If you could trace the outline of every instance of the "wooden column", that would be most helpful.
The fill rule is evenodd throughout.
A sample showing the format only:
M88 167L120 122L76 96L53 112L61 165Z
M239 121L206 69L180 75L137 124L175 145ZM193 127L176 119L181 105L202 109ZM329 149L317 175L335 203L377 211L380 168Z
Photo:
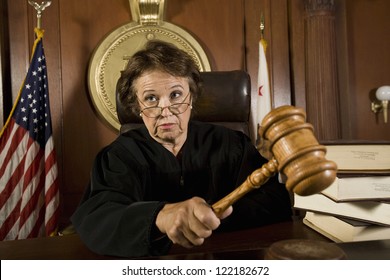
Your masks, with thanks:
M12 97L10 87L11 80L9 75L10 69L8 39L9 41L8 30L8 23L7 21L8 17L7 4L5 0L0 0L0 129L2 128L6 121L11 110L12 104Z
M315 129L315 133L319 140L330 140L339 139L341 135L339 108L339 91L337 70L336 43L334 9L335 9L334 0L305 0L305 46L306 104L307 118L308 122L312 123Z

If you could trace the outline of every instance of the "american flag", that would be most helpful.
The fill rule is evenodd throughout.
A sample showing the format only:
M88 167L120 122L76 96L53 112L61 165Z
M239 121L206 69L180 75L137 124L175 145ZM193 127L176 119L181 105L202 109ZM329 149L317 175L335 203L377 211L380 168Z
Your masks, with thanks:
M50 109L46 63L42 41L43 35L43 30L36 28L35 32L36 38L28 71L24 82L7 121L0 133L0 240L22 239L55 234L59 211L59 193L58 174L56 156L53 142Z

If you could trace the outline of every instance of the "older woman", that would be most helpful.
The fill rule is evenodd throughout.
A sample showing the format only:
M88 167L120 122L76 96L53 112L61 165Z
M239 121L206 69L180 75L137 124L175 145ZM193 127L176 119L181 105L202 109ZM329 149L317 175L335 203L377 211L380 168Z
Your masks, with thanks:
M73 224L82 239L91 250L101 254L130 257L166 254L173 243L189 248L199 245L216 230L229 230L257 226L290 219L291 209L289 195L284 186L275 178L271 178L264 186L248 194L234 205L226 210L219 219L208 204L215 202L239 186L251 172L266 162L244 134L219 126L191 121L191 111L196 108L196 100L201 91L201 82L198 68L192 58L185 52L170 44L158 41L149 41L145 48L133 55L118 82L117 89L121 102L142 118L145 126L127 132L121 135L97 155L93 166L90 184L82 201L72 217Z

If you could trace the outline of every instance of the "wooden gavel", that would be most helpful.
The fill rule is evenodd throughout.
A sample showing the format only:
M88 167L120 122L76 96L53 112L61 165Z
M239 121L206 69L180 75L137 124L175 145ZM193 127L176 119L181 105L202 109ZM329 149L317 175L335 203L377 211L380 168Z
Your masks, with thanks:
M326 147L319 144L313 133L313 126L306 122L306 115L303 110L292 106L282 106L273 110L264 117L259 132L260 137L262 140L261 145L266 146L269 151L273 156L269 161L260 168L252 172L243 183L232 192L211 206L218 217L227 209L227 208L253 189L257 189L278 172L287 176L286 189L299 195L306 196L320 192L332 184L336 177L337 171L337 166L334 162L326 160L325 156L326 152Z

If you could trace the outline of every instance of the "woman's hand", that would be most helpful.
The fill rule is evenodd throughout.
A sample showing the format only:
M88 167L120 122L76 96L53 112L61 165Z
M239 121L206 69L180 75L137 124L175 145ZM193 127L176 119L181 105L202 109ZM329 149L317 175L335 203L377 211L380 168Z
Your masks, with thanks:
M209 237L212 233L212 231L218 228L220 224L220 220L213 211L210 205L205 202L205 200L199 197L194 197L190 199L179 203L167 204L163 207L157 216L156 225L161 232L167 235L174 244L178 244L186 248L189 248L203 244L205 238ZM232 213L233 208L231 206L222 214L221 219L225 218Z

